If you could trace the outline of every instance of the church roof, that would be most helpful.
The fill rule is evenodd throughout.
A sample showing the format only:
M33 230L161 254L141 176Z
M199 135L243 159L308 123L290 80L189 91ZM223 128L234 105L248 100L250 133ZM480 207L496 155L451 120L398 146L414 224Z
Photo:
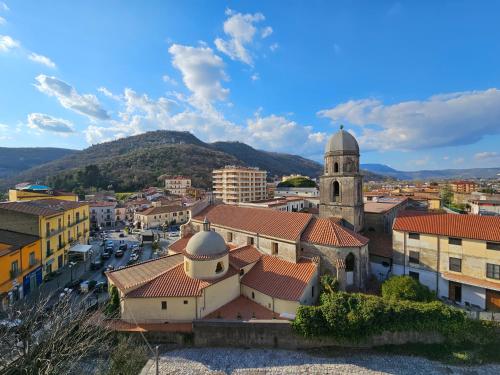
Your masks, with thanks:
M231 265L235 267L240 269L250 264L257 262L261 258L262 254L259 250L252 245L247 245L242 247L236 248L231 251L229 255L229 260Z
M366 245L368 243L369 239L349 229L342 226L337 218L313 218L307 227L301 238L302 241L321 245L339 247L358 247Z
M353 135L346 131L341 128L338 132L331 136L326 145L325 153L337 151L348 151L355 152L359 154L359 147L357 142Z

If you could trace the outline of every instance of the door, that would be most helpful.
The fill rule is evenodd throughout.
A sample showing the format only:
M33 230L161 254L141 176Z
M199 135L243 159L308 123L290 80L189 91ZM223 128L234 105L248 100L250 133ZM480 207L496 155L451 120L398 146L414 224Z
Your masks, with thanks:
M62 268L63 264L63 255L59 255L58 258L58 268Z
M500 291L486 290L486 309L489 311L500 311Z
M449 281L449 299L456 302L461 302L462 298L462 287L460 283Z

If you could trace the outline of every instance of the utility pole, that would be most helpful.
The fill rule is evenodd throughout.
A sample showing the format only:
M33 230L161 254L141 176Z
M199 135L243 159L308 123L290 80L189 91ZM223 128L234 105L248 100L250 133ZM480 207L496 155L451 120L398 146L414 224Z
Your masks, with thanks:
M159 348L158 344L155 348L156 365L156 375L159 375Z

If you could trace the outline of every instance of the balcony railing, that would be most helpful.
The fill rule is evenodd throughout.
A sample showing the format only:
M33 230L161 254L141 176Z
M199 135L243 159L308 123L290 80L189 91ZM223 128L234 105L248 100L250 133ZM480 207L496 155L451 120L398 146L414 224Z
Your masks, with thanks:
M54 252L52 249L47 249L46 252L46 257L47 257L51 256Z
M50 237L61 233L64 232L67 227L62 226L61 228L55 229L51 229L48 231L46 231L46 237Z
M11 269L10 272L10 278L13 279L14 279L20 275L20 271L16 269Z

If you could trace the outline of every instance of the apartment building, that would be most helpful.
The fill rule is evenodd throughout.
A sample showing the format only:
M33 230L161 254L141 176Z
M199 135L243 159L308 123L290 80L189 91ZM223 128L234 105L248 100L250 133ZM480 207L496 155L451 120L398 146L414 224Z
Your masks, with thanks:
M191 187L191 179L187 177L183 176L165 176L165 191L170 194L183 196L187 194L187 190Z
M9 189L9 201L13 202L20 201L28 201L46 199L57 199L69 201L78 201L78 197L76 194L69 192L63 192L55 190L47 186L43 185L39 185L26 183L16 185L14 189Z
M227 166L224 168L213 171L213 182L214 198L222 201L227 204L236 204L242 202L248 202L266 199L266 184L267 172L257 168L253 168L232 166Z
M478 186L475 182L471 181L454 181L450 183L450 185L452 192L459 193L470 193L474 191L478 188Z
M90 210L90 224L93 229L98 229L114 227L116 222L116 215L115 208L118 204L115 202L100 201L98 202L89 202Z
M8 202L0 204L0 229L22 233L40 237L41 244L43 275L57 270L68 263L70 249L78 244L86 244L88 240L90 224L89 217L89 204L85 202L76 202L53 199L47 199L23 202Z
M472 306L488 310L500 310L500 217L469 215L417 213L405 212L396 218L393 228L393 274L410 275L437 293L438 297L450 300L461 305Z
M190 219L189 208L178 205L170 205L166 206L160 205L155 205L142 211L135 212L134 217L134 225L143 229L155 228L163 225L178 224L186 223Z

